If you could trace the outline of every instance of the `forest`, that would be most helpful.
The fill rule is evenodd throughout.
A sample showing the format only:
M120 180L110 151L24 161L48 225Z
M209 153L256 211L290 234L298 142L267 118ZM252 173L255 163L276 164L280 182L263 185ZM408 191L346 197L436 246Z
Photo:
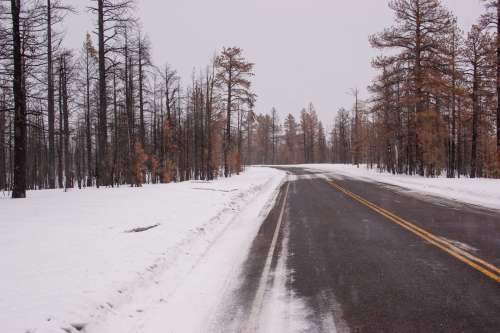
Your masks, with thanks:
M168 59L162 64L153 64L151 43L134 13L137 3L133 0L88 0L88 10L95 22L94 31L82 33L81 49L65 49L64 24L71 16L81 14L62 0L0 0L0 171L0 190L11 191L13 198L24 198L27 190L132 185L214 179L238 174L247 165L262 164L333 163L366 164L381 171L430 177L500 177L500 3L496 0L484 0L484 15L467 31L460 30L453 13L438 0L393 0L388 4L395 17L384 30L369 36L367 43L384 54L371 61L378 74L368 88L369 96L362 99L359 90L351 89L353 106L331 111L333 123L326 126L319 118L312 102L295 117L293 112L284 117L274 108L268 112L257 111L252 82L255 66L238 46L222 48L202 69L194 70L190 82L183 82L175 69L168 65Z
M351 89L353 100L352 107L339 109L326 139L324 127L318 118L312 104L301 112L299 121L289 114L276 131L274 116L257 118L257 134L260 128L271 128L270 133L259 147L265 150L258 155L264 157L263 163L339 163L366 164L370 167L397 174L419 175L429 177L445 175L450 178L465 176L498 178L500 174L500 115L499 108L500 82L499 1L483 1L486 10L479 21L467 32L461 31L452 12L438 0L396 0L388 3L395 16L393 24L368 38L372 48L383 51L384 55L372 60L372 64L378 73L369 87L370 97L361 101L358 89Z

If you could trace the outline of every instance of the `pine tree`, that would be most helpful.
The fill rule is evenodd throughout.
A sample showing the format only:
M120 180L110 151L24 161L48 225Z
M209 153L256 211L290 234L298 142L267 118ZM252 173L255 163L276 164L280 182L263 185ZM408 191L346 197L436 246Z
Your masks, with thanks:
M472 133L471 164L470 177L475 178L478 174L478 135L481 107L481 90L483 90L483 83L486 69L489 64L488 62L489 48L491 37L482 30L480 26L473 26L466 39L463 53L464 59L467 63L467 73L468 79L472 87L471 97L472 101Z
M395 25L378 34L371 36L370 41L373 47L380 49L395 49L401 51L391 56L381 57L375 61L375 65L380 68L387 67L407 68L410 93L410 102L415 110L415 114L411 116L409 125L412 130L410 136L412 150L409 165L410 173L417 172L422 175L433 162L425 160L426 150L432 150L432 146L424 145L424 141L428 143L433 141L426 138L433 136L432 132L424 133L425 112L429 112L429 96L433 94L432 89L435 85L434 79L440 76L439 65L444 51L443 46L453 27L453 20L451 14L441 4L439 0L394 0L388 5L394 12L396 18Z
M242 49L235 47L224 48L221 53L216 59L215 64L217 73L216 78L217 86L223 89L223 93L225 97L226 109L226 121L224 147L224 174L227 178L231 173L229 165L229 161L232 150L233 151L231 135L232 114L235 110L235 105L253 105L256 96L251 92L251 81L248 79L253 76L253 70L254 64L246 61L242 54Z

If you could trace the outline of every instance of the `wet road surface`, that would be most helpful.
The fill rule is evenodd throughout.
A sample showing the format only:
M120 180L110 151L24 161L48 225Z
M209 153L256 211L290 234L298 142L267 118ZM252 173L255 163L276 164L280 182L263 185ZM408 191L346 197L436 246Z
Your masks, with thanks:
M277 305L272 300L273 290L281 284L287 292L278 298L285 302L295 300L304 305L298 310L285 312L282 322L293 321L291 316L302 315L303 326L288 326L286 331L349 332L500 332L500 212L461 204L441 199L416 195L394 187L345 178L338 178L332 174L312 173L302 169L288 168L290 182L283 185L274 207L263 224L253 244L241 276L241 284L232 297L234 301L226 309L220 322L225 331L247 331L284 330L283 326L272 326L262 330L260 317ZM287 276L278 280L277 267L282 259Z

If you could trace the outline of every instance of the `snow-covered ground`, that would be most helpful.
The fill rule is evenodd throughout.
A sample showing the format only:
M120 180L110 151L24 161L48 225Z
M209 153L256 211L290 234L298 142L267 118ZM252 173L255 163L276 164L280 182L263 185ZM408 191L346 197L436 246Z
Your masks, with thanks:
M375 169L369 169L365 166L358 167L351 165L329 164L315 164L313 165L303 165L299 166L310 170L327 172L333 176L348 177L359 179L366 181L377 182L401 187L408 190L424 194L442 197L448 199L495 209L500 209L500 180L490 179L473 179L467 178L453 179L449 179L445 177L431 178L416 176L399 175L383 172L379 172Z
M86 332L200 332L208 327L210 318L230 280L234 278L285 176L284 172L266 168L250 168L241 175L212 182L190 182L175 184L145 186L141 188L89 189L64 192L55 190L29 192L27 200L0 199L0 265L2 272L0 287L0 332L77 332L84 327Z

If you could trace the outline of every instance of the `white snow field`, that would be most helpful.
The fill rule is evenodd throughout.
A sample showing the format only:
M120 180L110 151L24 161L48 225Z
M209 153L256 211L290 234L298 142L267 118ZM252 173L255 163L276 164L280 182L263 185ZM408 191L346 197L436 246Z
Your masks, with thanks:
M385 172L379 172L375 169L368 169L366 165L360 165L359 168L353 165L329 164L315 164L311 165L302 165L298 166L315 171L325 172L332 176L341 177L349 177L365 181L374 182L397 186L415 193L436 196L464 203L486 207L487 208L500 209L500 180L496 179L479 179L461 178L449 179L445 177L429 178L419 176L395 175Z
M84 332L203 332L211 325L210 320L229 284L234 279L263 220L272 206L285 173L273 168L248 168L242 175L210 182L191 182L163 185L151 185L140 188L123 187L119 188L73 190L66 193L58 190L30 191L26 200L0 199L0 265L2 272L0 287L0 331L8 333Z

